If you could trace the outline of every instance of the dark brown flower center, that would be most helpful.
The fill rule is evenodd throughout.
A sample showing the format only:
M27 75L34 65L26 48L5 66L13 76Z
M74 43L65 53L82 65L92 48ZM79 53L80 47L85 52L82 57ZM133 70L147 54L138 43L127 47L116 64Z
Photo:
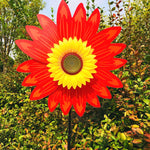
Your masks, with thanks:
M62 68L64 71L65 72L72 75L76 74L81 71L83 64L81 57L77 54L75 53L69 53L65 55L62 59L61 64Z

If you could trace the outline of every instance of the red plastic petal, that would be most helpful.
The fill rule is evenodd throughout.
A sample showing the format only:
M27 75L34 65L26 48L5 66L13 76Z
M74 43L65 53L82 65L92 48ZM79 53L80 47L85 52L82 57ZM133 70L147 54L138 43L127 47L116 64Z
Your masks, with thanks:
M40 84L40 82L44 81L45 80L49 80L50 76L50 74L45 68L44 70L40 70L37 72L32 73L27 76L22 83L23 86L32 86Z
M35 74L29 74L24 80L22 83L22 86L33 86L37 84L37 80Z
M61 39L62 40L64 38L68 39L70 36L71 26L70 28L71 24L71 14L68 6L64 0L62 0L58 8L57 15L57 22L58 32Z
M91 36L95 35L95 34L97 31L99 26L100 20L100 13L98 9L95 9L89 18L87 22L85 27L85 31L84 35L82 39L85 40L89 39Z
M113 70L117 69L121 67L127 63L127 60L118 58L114 58L112 59L101 61L98 63L100 68L104 70L106 69L107 70Z
M49 96L48 101L48 106L50 111L53 112L59 103L61 98L62 98L62 91L58 89L58 90Z
M19 65L17 69L18 72L33 72L40 71L42 69L46 69L47 68L46 65L35 60L30 60L26 61Z
M85 28L86 16L86 11L82 3L80 3L77 8L75 12L73 17L72 28L71 33L70 33L72 38L77 37L77 39L79 39L83 36Z
M105 59L110 56L114 57L115 56L119 54L125 49L126 45L122 43L112 43L114 44L106 45L99 45L96 47L95 48L93 54L95 54L100 61L103 57Z
M20 49L29 56L36 60L41 62L43 63L47 63L47 57L48 59L47 52L43 46L39 45L38 46L35 42L27 40L21 39L20 40L16 40L15 42Z
M55 40L54 41L54 36L50 34L47 34L46 30L45 32L39 28L34 26L31 26L27 25L26 28L26 30L34 42L36 41L38 44L42 45L46 52L49 53L51 52L51 49L49 48L53 47Z
M84 112L85 112L86 104L86 98L87 100L85 92L84 93L83 89L81 89L77 88L77 89L73 91L72 89L71 96L73 105L76 112L80 117L83 116Z
M46 65L46 64L41 63L35 60L32 60L32 63L30 63L30 70L31 74L33 72L38 72L42 70L47 70L48 68Z
M33 60L29 60L27 61L26 61L20 64L17 69L18 72L30 72L30 64L31 64Z
M97 95L103 98L111 99L112 97L110 92L107 87L101 84L101 80L97 79L95 83L95 84L92 85L92 88L96 91Z
M71 98L69 90L65 88L62 88L62 96L60 100L60 107L62 111L64 114L65 115L67 115L69 112L71 108L71 104L72 106L71 102Z
M46 80L42 82L35 88L34 89L31 94L30 96L30 100L36 100L41 99L51 94L58 88L55 83L56 82L52 81L49 77L49 80Z
M94 107L100 107L101 106L98 98L96 92L92 89L94 88L88 87L90 88L86 89L87 95L87 102Z
M117 77L112 73L108 71L104 70L106 71L99 69L95 75L97 77L101 80L101 84L112 87L117 88L122 88L123 86L123 85L118 77Z
M105 46L108 45L117 37L121 30L121 27L112 27L105 29L96 34L96 35L89 40L88 45L90 45L94 48L95 48L101 45L101 46Z
M41 26L43 29L47 34L48 35L52 37L50 39L52 40L53 38L53 40L56 44L59 40L59 38L56 24L49 18L47 16L40 14L37 15L37 16Z

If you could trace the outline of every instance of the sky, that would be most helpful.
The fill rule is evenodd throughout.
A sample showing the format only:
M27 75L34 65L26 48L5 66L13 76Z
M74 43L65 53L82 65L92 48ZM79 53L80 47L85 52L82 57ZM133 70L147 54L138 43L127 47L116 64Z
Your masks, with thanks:
M41 11L40 10L40 14L43 14L49 17L51 17L51 6L54 10L54 18L56 18L57 11L59 4L61 1L62 0L43 0L46 4L45 8ZM86 6L86 4L87 0L67 0L69 1L68 5L71 11L72 16L73 15L75 11L75 10L79 3L83 3L85 8ZM107 13L109 8L108 7L108 0L95 0L95 4L98 8L98 6L101 8L105 7L104 11ZM91 0L90 1L91 3Z

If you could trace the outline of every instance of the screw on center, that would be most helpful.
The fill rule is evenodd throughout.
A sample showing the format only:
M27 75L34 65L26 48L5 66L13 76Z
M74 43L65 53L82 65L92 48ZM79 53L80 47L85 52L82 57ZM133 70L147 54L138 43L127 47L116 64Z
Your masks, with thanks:
M61 62L62 69L65 70L63 71L71 75L73 75L79 73L81 71L83 64L81 57L77 54L75 53L70 53L66 54L62 59Z

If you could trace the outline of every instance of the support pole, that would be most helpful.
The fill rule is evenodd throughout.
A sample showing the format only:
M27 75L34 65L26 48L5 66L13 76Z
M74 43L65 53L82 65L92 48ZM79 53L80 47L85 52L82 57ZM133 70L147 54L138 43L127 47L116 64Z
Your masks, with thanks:
M71 150L71 109L70 109L68 121L68 150Z

